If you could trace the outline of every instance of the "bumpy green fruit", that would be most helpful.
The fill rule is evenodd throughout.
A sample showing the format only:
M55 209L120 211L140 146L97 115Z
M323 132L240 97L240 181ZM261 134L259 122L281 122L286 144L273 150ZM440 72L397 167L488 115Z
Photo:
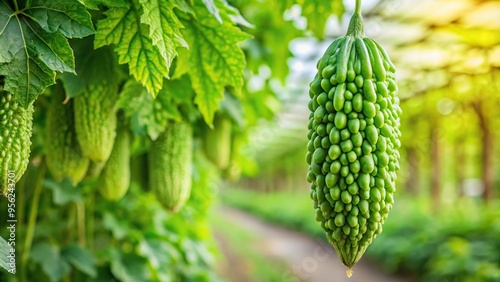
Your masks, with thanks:
M99 82L88 84L85 92L74 98L75 122L75 126L78 142L85 156L96 162L105 162L108 158L113 148L113 144L116 134L117 119L116 116L116 104L118 97L118 87L113 83L107 83L104 79Z
M214 118L214 128L207 131L204 142L205 148L205 153L208 159L214 163L218 168L223 170L227 168L229 164L230 160L231 150L231 120L218 114L216 114Z
M31 142L30 141L32 133L33 104L26 108L20 105L11 94L0 90L0 180L0 195L5 195L9 185L13 186L19 180L26 170L29 160Z
M170 124L164 132L153 142L148 156L149 176L149 182L150 188L155 194L160 203L167 209L176 212L185 204L189 197L191 189L192 159L193 159L192 152L192 128L191 124L184 122L176 122Z
M342 262L349 267L348 276L352 267L359 260L376 235L382 233L382 225L393 205L396 177L396 172L399 168L400 109L395 76L395 68L383 48L373 40L363 36L363 25L361 15L356 12L352 17L347 35L337 39L332 43L318 63L318 73L310 85L310 98L309 109L311 110L308 135L309 139L307 161L310 166L307 179L311 184L311 194L316 210L316 217L325 231L330 242L335 248Z
M76 135L74 123L73 101L69 100L65 105L64 102L66 97L62 86L56 85L52 96L51 103L48 110L46 124L46 159L48 168L55 180L61 181L65 178L70 179L73 185L78 184L86 174L89 163L89 159L83 155L82 151L76 139Z
M130 135L127 128L122 125L118 130L118 132L111 154L99 178L99 182L98 189L101 195L106 199L110 201L117 201L125 195L130 185Z

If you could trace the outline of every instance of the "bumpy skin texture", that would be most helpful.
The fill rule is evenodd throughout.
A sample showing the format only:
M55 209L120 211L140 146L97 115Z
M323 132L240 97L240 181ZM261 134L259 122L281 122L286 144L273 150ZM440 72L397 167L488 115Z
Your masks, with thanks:
M83 178L86 174L89 163L89 159L83 155L76 138L76 134L74 124L73 101L69 100L66 104L62 104L66 97L64 91L60 85L56 85L52 97L50 106L48 110L46 124L46 159L48 168L55 180L60 181L67 177L73 185L77 185Z
M165 131L153 143L148 156L149 176L149 182L150 188L155 194L160 203L167 209L176 212L185 204L189 197L191 189L192 159L192 128L191 124L183 122L176 122L169 125Z
M354 36L348 35L334 41L318 63L318 72L310 87L310 101L308 106L310 110L307 161L310 166L307 179L311 184L311 194L316 212L316 219L327 234L328 239L335 248L342 262L350 268L359 260L376 235L382 232L382 225L393 205L396 180L396 172L399 168L400 126L400 110L395 77L395 68L382 47L369 38L362 38L358 35Z
M215 164L218 168L223 170L227 168L229 164L230 160L231 150L231 120L217 114L214 118L214 128L207 131L204 142L205 148L205 153L210 161Z
M99 162L104 162L108 159L113 148L113 144L115 139L117 122L116 113L116 102L118 99L118 88L113 84L109 84L103 79L100 83L89 83L85 92L79 95L74 98L75 121L75 126L78 142L85 156L89 157L92 161Z
M125 127L120 127L114 143L113 149L99 178L98 187L100 193L106 200L113 201L118 201L125 195L128 190L130 183L130 135L128 131Z
M9 180L13 184L19 180L24 173L29 162L30 149L31 143L30 139L32 134L33 104L26 108L22 107L14 98L11 94L0 90L0 181L0 195L5 195L7 189L9 185ZM11 181L8 175L11 170L15 176Z

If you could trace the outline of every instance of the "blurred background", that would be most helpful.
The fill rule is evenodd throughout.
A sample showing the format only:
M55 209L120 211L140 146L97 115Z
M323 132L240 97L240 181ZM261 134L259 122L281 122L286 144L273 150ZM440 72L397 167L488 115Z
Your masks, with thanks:
M362 10L365 21L365 34L379 42L386 49L396 66L402 114L401 169L398 173L397 197L382 234L372 243L350 281L500 281L500 112L500 1L459 1L364 0ZM324 233L314 218L313 208L305 178L307 167L305 160L308 114L308 86L316 71L316 62L334 39L345 34L355 1L303 1L285 10L259 7L273 5L277 1L231 1L256 28L251 32L255 37L244 44L249 56L248 90L251 96L259 92L272 114L266 120L258 119L248 134L248 144L243 147L241 156L242 178L239 182L221 184L220 199L213 212L212 221L221 249L220 268L231 281L344 281L344 271L331 247L326 245Z

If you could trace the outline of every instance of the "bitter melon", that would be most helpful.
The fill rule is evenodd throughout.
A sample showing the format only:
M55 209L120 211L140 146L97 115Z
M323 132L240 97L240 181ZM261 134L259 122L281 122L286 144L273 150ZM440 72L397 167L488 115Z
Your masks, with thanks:
M2 87L0 90L0 178L0 195L5 195L10 184L13 186L21 177L24 173L29 162L30 149L31 143L30 139L32 134L33 104L25 108L15 99L12 94L5 92Z
M149 182L150 188L155 194L160 203L168 210L176 212L185 204L189 197L191 189L192 159L192 135L193 133L191 124L184 122L173 122L167 126L166 130L153 142L148 156L149 176Z
M66 100L64 89L58 84L56 84L53 91L50 105L48 110L46 124L46 157L47 167L56 181L61 181L66 177L75 185L79 183L86 174L89 163L89 159L83 155L82 151L77 141L74 122L73 101L69 100L66 104L62 103Z
M83 93L74 98L75 121L75 126L78 142L85 156L96 162L105 162L109 157L113 148L113 143L115 139L117 122L116 113L116 103L118 99L118 86L114 83L109 83L104 80L96 82L90 82Z
M106 199L110 201L119 201L126 193L130 184L130 135L127 128L124 126L120 126L118 130L112 151L99 178L98 189L101 195Z
M359 260L371 242L382 230L382 225L393 205L396 186L396 172L399 168L400 126L400 110L395 75L395 67L382 47L372 39L363 36L363 21L358 8L351 19L346 36L334 40L317 64L318 71L310 86L309 94L311 99L308 106L311 112L309 117L308 152L306 158L310 168L306 178L311 184L311 194L316 212L316 219L327 234L327 238L336 250L341 260L348 268L348 276L351 276L351 269Z
M227 168L229 164L230 160L231 148L231 127L232 125L231 120L217 113L214 118L214 128L207 130L204 142L205 148L205 153L208 159L216 165L219 169L223 170Z

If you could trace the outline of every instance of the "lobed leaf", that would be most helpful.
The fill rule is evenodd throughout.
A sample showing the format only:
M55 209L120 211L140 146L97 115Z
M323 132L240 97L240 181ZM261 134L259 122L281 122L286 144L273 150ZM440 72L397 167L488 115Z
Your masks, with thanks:
M89 14L81 3L76 0L65 1L59 0L54 1L44 0L35 0L30 7L20 7L20 11L14 11L6 2L0 2L0 53L0 76L4 76L4 89L17 97L23 106L29 105L49 86L55 83L55 72L75 72L74 58L72 50L65 37L83 37L93 33L93 29Z
M124 0L82 0L82 1L88 9L98 10L99 9L99 5L102 5L107 7L111 7L128 8L128 6L125 2Z
M122 8L114 7L105 12L106 18L98 22L94 45L96 49L103 46L114 44L118 55L120 64L128 64L130 73L155 97L162 88L163 84L163 78L168 76L168 67L159 49L154 45L147 25L140 22L140 19L143 12L138 0L129 0L130 8Z
M177 54L176 47L188 47L187 43L184 39L180 31L183 26L173 11L174 3L168 1L154 0L140 0L144 12L141 17L141 22L149 26L150 38L152 39L153 45L157 47L165 61L167 68L171 68L170 67L174 58Z
M190 47L190 51L184 50L179 51L179 59L175 75L176 78L188 72L191 79L193 88L196 92L195 101L207 124L211 125L215 111L219 108L219 102L224 96L224 90L225 86L233 86L237 92L243 85L243 70L245 63L245 58L243 52L236 43L249 38L249 35L243 32L238 28L234 26L229 16L221 10L221 15L223 23L218 22L214 17L206 14L204 6L196 3L194 9L197 17L182 18L181 21L186 28L182 31L184 36ZM222 6L221 2L217 2Z
M41 243L35 244L31 250L31 259L40 265L42 269L52 282L59 281L63 277L69 273L71 269L69 265L61 256L59 249L55 246L48 243L43 242Z
M29 9L30 14L35 18L40 26L46 31L52 33L59 32L69 38L82 38L94 33L93 25L90 17L84 6L77 0L54 1L40 0L34 0Z
M165 81L165 87L161 90L156 99L154 99L149 95L144 87L135 81L129 80L125 85L122 91L119 106L124 109L126 116L131 117L133 130L136 134L141 135L148 134L152 140L156 140L160 134L164 131L170 120L180 121L182 117L178 107L179 104L190 103L192 95L190 93L190 86L183 90L179 87L166 87L173 84L178 85L183 84L182 80ZM176 89L174 93L169 93L170 89Z
M80 246L75 244L70 244L72 245L67 246L63 249L61 253L63 257L77 269L91 277L96 279L97 273L96 267L95 260L91 252L85 249Z

